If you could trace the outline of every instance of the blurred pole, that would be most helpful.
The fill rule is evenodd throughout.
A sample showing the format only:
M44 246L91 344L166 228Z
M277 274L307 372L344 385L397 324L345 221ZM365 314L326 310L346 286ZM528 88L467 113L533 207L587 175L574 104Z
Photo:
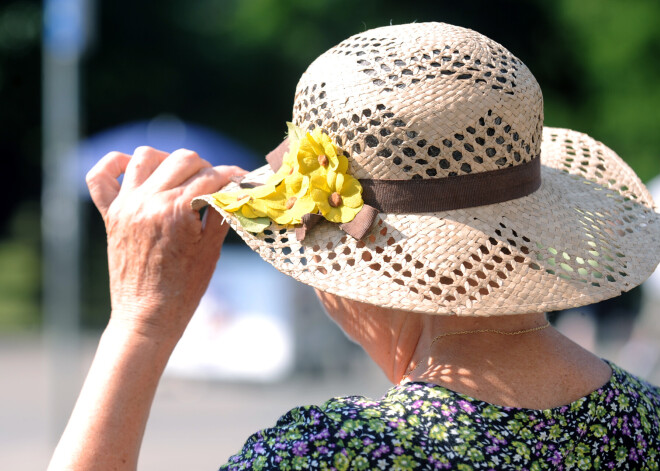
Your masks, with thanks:
M80 359L78 352L80 337L80 208L78 193L76 148L78 144L80 124L80 107L79 64L86 40L87 0L44 0L43 58L43 106L42 110L43 134L42 238L43 242L43 309L46 345L49 351L50 399L50 427L54 439L61 434L75 401L80 381Z

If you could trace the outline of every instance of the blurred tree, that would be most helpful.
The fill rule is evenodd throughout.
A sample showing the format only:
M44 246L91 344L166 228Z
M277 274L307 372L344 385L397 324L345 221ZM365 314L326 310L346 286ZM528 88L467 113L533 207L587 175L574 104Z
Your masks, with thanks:
M40 2L36 0L22 0L0 4L0 104L3 111L0 115L0 142L2 146L1 156L3 167L2 174L8 177L0 188L0 197L3 203L0 207L0 238L7 235L12 214L23 200L38 201L41 183L40 88L40 39L41 17Z
M660 172L660 133L658 129L660 112L660 2L649 0L637 0L629 2L621 2L614 0L583 0L579 2L564 0L557 3L560 14L559 18L565 29L572 32L572 46L569 53L580 60L581 81L585 84L584 99L567 110L572 115L563 126L574 126L605 142L622 156L637 172L643 180L648 181Z
M40 266L39 259L40 248L39 195L41 183L40 88L40 44L41 10L39 1L22 0L0 4L0 107L0 139L3 182L0 186L0 298L0 328L33 327L39 323Z

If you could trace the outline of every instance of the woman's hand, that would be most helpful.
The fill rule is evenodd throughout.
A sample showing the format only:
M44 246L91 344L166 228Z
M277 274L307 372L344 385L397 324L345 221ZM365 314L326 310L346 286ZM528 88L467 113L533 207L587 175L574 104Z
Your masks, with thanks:
M107 231L112 310L111 319L102 336L94 359L75 407L50 463L49 471L72 470L135 470L142 438L157 385L174 346L185 328L210 280L227 227L220 224L220 218L215 211L207 211L205 224L189 205L193 196L216 191L227 183L231 175L244 172L236 167L212 167L193 152L180 149L170 155L147 147L137 149L132 157L119 153L108 154L88 173L87 180L92 198L104 219ZM117 179L122 173L124 177L121 187Z
M147 147L139 147L132 156L115 152L107 155L87 174L87 183L93 200L104 219L108 238L108 255L112 309L111 322L123 324L126 329L141 334L176 341L183 332L209 282L220 252L220 248L228 227L220 224L220 216L214 211L206 211L204 222L190 206L191 199L195 196L216 191L228 183L231 176L245 172L236 167L213 167L194 152L182 149L169 154ZM124 178L121 188L117 179L123 172Z

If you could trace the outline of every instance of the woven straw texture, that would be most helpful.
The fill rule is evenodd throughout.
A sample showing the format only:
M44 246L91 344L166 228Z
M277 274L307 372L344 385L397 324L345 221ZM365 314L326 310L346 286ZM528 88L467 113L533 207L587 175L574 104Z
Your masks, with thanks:
M368 235L358 241L342 232L336 224L324 221L312 229L303 242L296 241L294 229L273 224L262 234L247 233L229 214L217 208L253 250L279 270L308 285L343 297L392 308L435 314L498 315L555 310L584 305L619 295L646 280L657 265L660 242L660 223L650 195L631 169L610 149L586 135L570 130L543 128L542 94L536 81L525 65L499 44L471 30L438 23L424 23L380 28L353 36L316 59L298 83L294 108L294 123L308 131L318 126L331 137L349 158L349 172L358 178L389 179L441 178L499 169L542 158L542 186L527 197L487 206L438 213L380 214ZM262 181L273 172L266 166L247 176L248 181ZM196 204L213 201L209 196L199 198Z

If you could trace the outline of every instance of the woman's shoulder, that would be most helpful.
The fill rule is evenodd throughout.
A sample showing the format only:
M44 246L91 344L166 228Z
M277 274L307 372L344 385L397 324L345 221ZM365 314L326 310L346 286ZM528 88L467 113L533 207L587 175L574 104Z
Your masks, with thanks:
M602 400L609 400L616 398L620 406L632 403L650 413L654 413L657 419L660 415L660 387L654 385L632 374L613 363L606 360L612 370L612 376L609 382L602 388L591 394Z
M381 399L372 399L362 396L335 397L319 405L296 407L282 416L274 427L260 431L249 439L243 451L230 460L227 469L298 466L346 468L350 465L356 468L411 469L424 465L472 464L481 463L496 468L506 463L543 463L542 469L592 460L608 465L623 462L647 463L655 461L660 431L660 390L614 365L610 364L612 368L611 379L600 388L577 401L555 409L535 410L499 406L480 401L431 383L416 382L393 386ZM598 447L600 454L596 459L591 457L591 447ZM636 448L641 440L648 445L644 451Z

